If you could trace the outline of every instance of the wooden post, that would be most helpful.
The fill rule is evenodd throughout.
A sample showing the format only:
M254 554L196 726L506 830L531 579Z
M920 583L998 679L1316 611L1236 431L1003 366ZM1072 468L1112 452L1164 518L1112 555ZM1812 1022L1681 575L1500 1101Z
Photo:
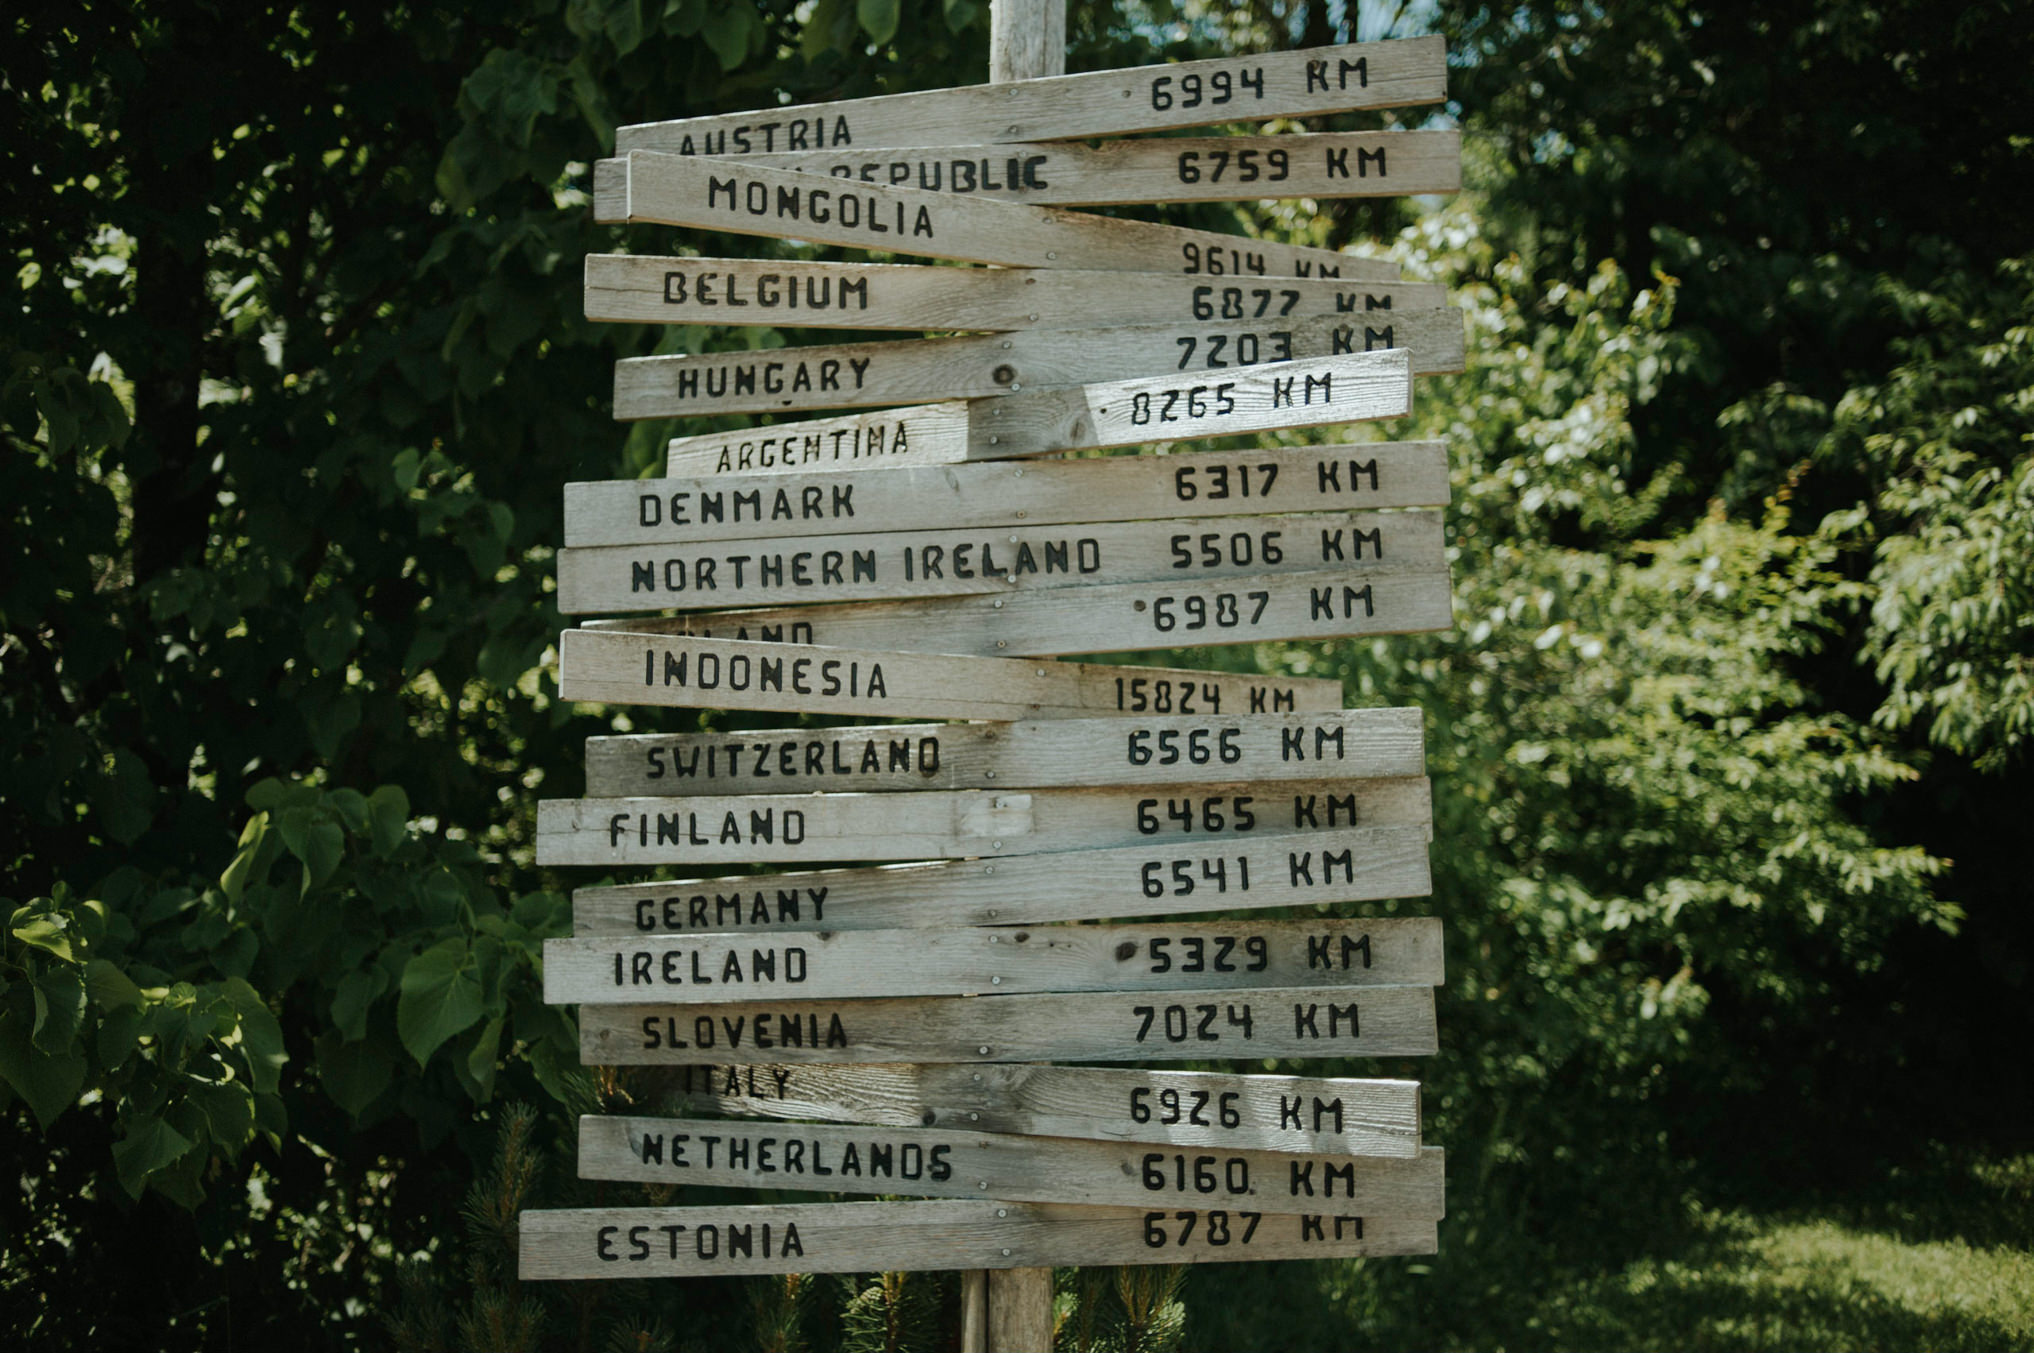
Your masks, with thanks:
M963 1274L963 1353L1051 1353L1053 1338L1053 1269L1045 1267L989 1271L984 1283L976 1273ZM997 83L1065 74L1066 35L1065 0L991 0L990 82ZM986 1313L970 1309L970 1299L987 1306Z

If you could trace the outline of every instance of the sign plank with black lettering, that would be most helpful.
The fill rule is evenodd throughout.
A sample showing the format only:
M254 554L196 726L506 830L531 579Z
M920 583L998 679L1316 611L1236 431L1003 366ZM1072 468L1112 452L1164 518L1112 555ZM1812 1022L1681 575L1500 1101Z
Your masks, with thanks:
M1096 145L1037 143L900 148L869 152L852 148L739 155L743 163L824 175L842 180L983 196L1042 205L1081 206L1307 198L1326 199L1455 193L1461 186L1460 132L1433 130L1123 140Z
M614 408L617 419L799 412L961 398L995 399L1034 390L1063 390L1175 371L1185 383L1208 382L1208 391L1252 370L1298 360L1383 351L1405 351L1415 376L1461 371L1465 362L1464 319L1460 310L1444 308L1212 325L1137 325L795 347L764 350L626 358L616 363ZM1184 419L1190 412L1185 406L1165 413Z
M909 407L850 417L801 420L733 433L709 433L670 441L666 464L673 475L851 465L870 460L927 464L1012 459L1068 451L1146 444L1403 416L1411 407L1410 359L1401 348L1254 368L1231 381L1162 377ZM1344 377L1339 393L1333 383L1338 372ZM1352 391L1349 375L1361 378Z
M906 532L1162 518L1214 519L1259 513L1444 506L1449 500L1447 457L1441 442L1409 442L1199 453L1176 456L1121 454L1081 460L797 472L789 468L761 484L701 478L639 479L567 483L564 492L565 545L570 548L765 539L845 532Z
M1193 276L1021 268L960 268L924 265L591 254L585 260L584 308L588 320L714 326L761 323L833 329L987 331L1086 329L1102 318L1113 324L1274 323L1326 315L1376 319L1384 312L1434 310L1448 305L1444 287L1399 281Z
M1432 987L1406 986L1323 992L1312 988L1249 988L1210 994L1104 993L756 1002L703 1005L591 1005L580 1008L581 1061L588 1065L669 1065L738 1059L794 1063L1106 1061L1166 1061L1270 1057L1426 1056L1437 1051Z
M792 421L672 438L667 444L667 473L677 476L776 474L804 470L943 465L968 461L975 442L974 427L988 401L947 401L876 412Z
M835 931L1104 919L1161 909L1171 915L1426 896L1431 890L1426 825L1327 829L1310 820L1304 832L1219 842L1086 850L992 859L645 882L582 888L573 893L575 933L584 936L677 932L761 935L823 927ZM1316 818L1347 819L1349 812L1317 799L1309 808Z
M1011 595L1021 591L1165 580L1192 581L1307 573L1359 563L1368 574L1431 573L1447 567L1446 544L1438 512L1397 511L1238 516L1214 525L1194 519L1056 524L899 533L825 534L679 545L567 548L557 553L557 606L567 615L837 603L967 595Z
M1165 700L1180 712L1311 712L1341 708L1340 682L1331 679L1274 677L1158 668L852 650L797 652L782 646L783 630L756 625L757 640L704 639L620 630L569 629L560 635L559 694L568 701L762 710L899 718L1012 720L1145 712Z
M1313 715L1159 716L955 725L929 724L592 737L586 740L586 793L592 797L797 793L826 788L867 792L1197 783L1215 775L1247 781L1424 775L1422 711L1412 708L1372 708Z
M1344 987L1439 984L1443 980L1440 923L1430 918L1399 920L1256 921L881 931L803 931L756 937L696 935L551 939L544 943L544 998L548 1003L625 1004L662 1000L753 1000L783 992L806 1000L886 996L925 996L1060 991L1213 991L1270 986Z
M1427 782L1423 777L1254 783L1215 780L1189 786L1043 789L1021 792L927 791L905 795L838 793L690 797L551 799L539 803L536 848L539 864L604 866L982 858L1109 848L1193 838L1221 839L1366 825L1426 825L1432 820Z
M519 1277L528 1280L706 1277L744 1274L946 1270L1365 1257L1435 1253L1435 1222L1357 1216L1325 1206L1317 1213L1276 1214L1244 1209L1110 1208L975 1201L922 1201L743 1206L532 1210L520 1214L518 1233Z
M670 1068L647 1081L674 1111L699 1111L772 1118L910 1126L944 1126L976 1131L1173 1145L1305 1151L1404 1158L1420 1153L1420 1087L1417 1081L1029 1065L966 1066L929 1064L802 1066L731 1064Z
M878 603L848 603L588 622L591 629L732 639L775 631L795 644L992 656L1125 652L1207 645L1430 632L1452 625L1450 578L1446 569L1403 574L1377 573L1353 564L1344 570L1257 575L1200 583L1180 579L1083 587L1008 591L993 597L954 597ZM761 708L716 697L717 686L684 703L702 707ZM667 698L685 684L682 680L657 686ZM625 672L606 670L601 680L626 680Z
M1438 1220L1445 1216L1443 1151L1432 1147L1406 1158L1266 1151L1247 1148L1177 1150L1091 1139L1037 1137L922 1127L790 1125L615 1115L579 1119L578 1177L638 1183L992 1199L1105 1206L1250 1208L1267 1213L1316 1213L1332 1205L1363 1214Z
M1446 60L1443 39L1427 37L1156 65L621 126L616 133L617 150L646 149L686 155L747 155L785 151L1062 140L1435 103L1446 98Z
M1396 264L1326 250L1011 202L840 180L716 159L702 159L636 150L594 165L594 213L597 222L659 224L986 264L1093 271L1170 272L1193 277L1283 276L1386 280L1398 277Z

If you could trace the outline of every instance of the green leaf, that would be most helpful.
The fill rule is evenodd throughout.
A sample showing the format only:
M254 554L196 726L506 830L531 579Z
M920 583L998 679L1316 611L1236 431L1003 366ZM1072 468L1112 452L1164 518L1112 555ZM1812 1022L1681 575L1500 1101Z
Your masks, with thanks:
M279 1087L281 1069L289 1060L280 1023L257 991L241 977L231 977L221 985L224 999L239 1017L239 1043L247 1059L251 1084L255 1092L272 1093Z
M485 1025L465 1062L465 1070L478 1091L476 1098L484 1102L492 1093L500 1050L500 1043L506 1019L506 1015L498 1015Z
M128 845L139 839L152 825L158 791L143 762L132 752L124 748L113 752L111 772L101 780L93 796L94 805L100 813L107 834L119 844Z
M305 866L303 893L331 877L343 858L344 834L341 827L320 810L306 807L295 807L282 810L276 817L276 825L285 845Z
M125 1139L113 1146L112 1151L121 1185L131 1197L138 1198L152 1175L173 1163L194 1147L194 1141L173 1129L161 1116L150 1115L141 1119Z
M330 691L321 686L298 695L296 705L314 749L322 760L329 762L337 760L340 744L361 722L361 701L351 691Z
M329 792L326 796L327 806L340 820L347 831L357 835L365 834L368 829L368 803L365 796L350 788L341 788Z
M398 1038L421 1067L441 1044L478 1022L485 1013L478 966L465 938L454 938L443 941L411 959L402 973L397 1015Z
M253 1093L240 1081L209 1082L190 1077L186 1082L187 1097L202 1113L211 1142L229 1156L235 1155L252 1141L255 1128L255 1107Z
M55 1055L69 1055L74 1049L86 1010L86 992L82 969L69 966L52 966L35 975L31 985L36 1013L32 1033L33 1041L38 1050Z
M31 1039L31 1020L12 1007L0 1015L0 1076L32 1109L45 1133L77 1098L83 1086L87 1070L84 1056L68 1052L52 1054L37 1051Z
M258 812L244 827L235 858L220 877L221 888L229 901L239 902L249 882L253 880L258 864L266 873L263 847L267 845L269 816L266 812ZM272 858L272 849L268 854Z
M303 798L302 787L273 776L261 779L251 786L244 795L244 801L249 807L262 812L272 811L291 801Z
M258 1131L268 1140L272 1147L279 1148L288 1128L288 1114L282 1099L276 1094L257 1094L254 1099L256 1126Z
M531 141L537 116L557 111L558 71L543 61L522 51L498 48L489 52L480 66L462 85L462 93L483 116L490 130L506 144L526 148Z
M377 788L368 798L369 827L375 855L385 857L393 853L405 839L410 812L409 802L406 793L399 785L385 785Z
M719 60L724 71L732 71L743 63L749 51L752 27L758 23L754 13L747 5L729 4L710 5L702 23L702 35Z
M143 998L140 989L117 965L106 959L93 959L85 965L86 987L93 1002L104 1010L111 1011L138 1006Z
M100 1067L107 1072L118 1070L136 1046L147 1014L142 1006L137 1005L114 1009L100 1020L94 1040L94 1047Z
M315 1044L317 1075L325 1090L342 1110L357 1118L387 1090L393 1079L394 1064L380 1043L371 1040L349 1043L334 1035L319 1037Z
M618 55L626 55L641 44L645 36L645 28L642 11L643 0L609 0L604 28Z
M889 43L894 37L898 27L900 12L900 0L857 0L857 18L862 27L877 44Z
M23 908L15 913L16 922L10 930L14 938L31 947L47 951L66 961L75 961L70 926L66 917L44 913L23 920L21 915L29 909Z
M346 1041L355 1041L365 1036L372 1002L388 988L389 974L380 966L349 973L340 980L331 1008L334 1025Z

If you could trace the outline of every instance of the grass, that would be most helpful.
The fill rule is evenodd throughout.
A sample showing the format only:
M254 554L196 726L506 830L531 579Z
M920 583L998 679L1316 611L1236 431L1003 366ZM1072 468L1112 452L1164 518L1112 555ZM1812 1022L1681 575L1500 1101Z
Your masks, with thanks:
M1479 1242L1446 1223L1437 1259L1229 1267L1196 1275L1187 1288L1188 1349L1351 1349L1355 1348L1709 1350L1969 1350L2034 1349L2034 1155L2004 1159L1936 1160L1924 1169L1894 1173L1853 1191L1759 1206L1688 1206L1680 1218L1574 1254L1556 1243ZM1279 1310L1275 1323L1234 1314Z

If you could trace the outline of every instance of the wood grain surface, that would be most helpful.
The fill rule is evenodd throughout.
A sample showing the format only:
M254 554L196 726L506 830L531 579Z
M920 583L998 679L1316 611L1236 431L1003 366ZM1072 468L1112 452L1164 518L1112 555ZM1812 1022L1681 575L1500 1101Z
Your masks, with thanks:
M615 134L618 150L652 149L685 154L743 154L785 149L977 144L1082 138L1435 103L1446 98L1446 52L1442 38L1425 37L1092 72L621 126Z
M579 1118L579 1178L667 1185L765 1188L845 1194L885 1194L1135 1207L1246 1207L1268 1213L1315 1213L1332 1206L1363 1214L1438 1220L1445 1216L1443 1151L1432 1147L1406 1158L1268 1151L1239 1147L1174 1149L1093 1139L1025 1136L941 1128L760 1123L616 1115Z
M638 1004L648 1001L749 1001L780 994L813 999L1080 991L1204 992L1253 987L1348 987L1439 984L1443 978L1440 923L1430 917L1399 920L1226 921L1186 923L790 932L757 937L702 934L552 939L544 941L543 998L550 1004Z
M738 1275L742 1274L997 1269L1045 1265L1167 1264L1428 1254L1436 1251L1436 1223L1351 1215L1326 1205L1317 1214L1267 1214L1241 1209L1145 1209L982 1201L918 1201L737 1206L531 1210L519 1217L519 1277L531 1281Z
M1405 1158L1420 1152L1420 1087L1417 1081L1032 1065L887 1064L859 1066L791 1066L730 1063L639 1072L660 1111L902 1126L944 1126L976 1131L1156 1144L1321 1152Z
M765 322L850 330L990 331L1086 329L1102 324L1268 323L1330 315L1378 320L1384 312L1432 310L1448 305L1444 287L1396 280L1237 277L1020 268L969 268L929 265L590 254L584 263L584 308L588 320L714 326Z
M574 890L575 933L584 936L677 932L758 935L820 927L836 931L1104 919L1148 913L1184 914L1343 903L1425 895L1431 890L1427 826L1324 830L1186 847L1102 849L980 860L623 883Z
M1283 276L1386 280L1398 277L1396 264L1326 250L978 197L838 180L748 164L635 150L595 163L594 214L602 224L649 223L986 264L1095 271L1168 272L1192 276Z
M1262 513L1443 506L1450 500L1446 449L1440 442L1406 442L1162 455L1117 454L1092 459L836 470L784 470L763 484L694 476L567 483L564 493L565 546L574 548L796 537L817 533L930 531L1088 521L1226 517Z
M667 1065L749 1060L795 1063L1109 1061L1197 1061L1215 1058L1425 1056L1437 1051L1432 987L1417 986L1328 991L1305 988L1252 988L1209 994L1095 993L820 1001L784 1000L728 1004L588 1005L580 1008L581 1059L587 1065Z
M589 737L585 750L586 792L590 797L793 793L825 788L872 792L917 790L1018 789L1078 785L1191 783L1216 775L1247 781L1423 775L1423 714L1415 708L1382 708L1307 715L1238 715L1225 718L1147 714L1142 717L971 724L922 724Z
M1424 826L1431 822L1428 783L1419 777L1252 783L1212 779L1196 785L1040 789L1025 791L925 791L906 794L823 793L684 797L550 799L539 803L536 848L539 864L620 867L648 864L810 863L836 861L1000 857L1145 845L1168 847L1358 826Z
M735 709L780 710L893 718L1028 719L1153 712L1268 712L1340 709L1340 682L1331 679L1272 677L1191 670L855 650L820 652L785 647L783 627L742 626L763 638L732 640L584 628L565 631L560 638L559 691L564 700ZM774 687L769 678L772 663L784 668Z
M808 533L801 537L672 544L566 548L557 553L557 606L567 615L840 603L970 595L1008 596L1028 591L1159 581L1188 582L1307 573L1354 565L1369 575L1428 573L1446 569L1447 556L1441 516L1430 510L1238 516L1214 523L1192 518L1047 524L909 532Z

